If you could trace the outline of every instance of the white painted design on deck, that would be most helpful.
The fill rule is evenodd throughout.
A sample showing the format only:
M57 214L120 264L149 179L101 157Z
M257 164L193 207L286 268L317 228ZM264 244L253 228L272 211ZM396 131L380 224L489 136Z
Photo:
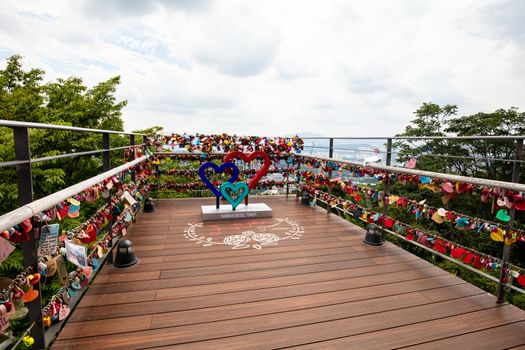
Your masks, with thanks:
M205 247L215 245L222 245L229 246L233 249L244 249L248 248L261 249L264 247L278 245L282 240L292 239L296 240L301 238L304 232L304 228L296 222L288 218L275 218L273 224L267 225L261 225L256 227L256 231L242 231L241 233L228 235L221 240L215 240L214 237L205 236L199 233L199 229L204 227L205 223L187 224L190 226L184 230L184 236L190 240ZM287 231L281 232L284 227Z

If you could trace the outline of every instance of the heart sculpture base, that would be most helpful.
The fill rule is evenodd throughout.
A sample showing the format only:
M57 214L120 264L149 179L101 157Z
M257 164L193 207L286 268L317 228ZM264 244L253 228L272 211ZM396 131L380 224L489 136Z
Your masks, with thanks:
M263 203L255 203L247 205L247 206L242 203L233 211L231 205L221 205L219 209L214 205L201 206L202 210L202 221L221 220L246 219L273 217L273 210L267 205Z

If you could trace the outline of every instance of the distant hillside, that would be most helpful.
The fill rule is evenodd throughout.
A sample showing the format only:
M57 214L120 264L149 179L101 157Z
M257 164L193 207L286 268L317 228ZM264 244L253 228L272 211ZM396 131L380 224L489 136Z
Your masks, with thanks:
M284 137L292 137L297 135L301 137L308 137L306 138L315 137L326 137L323 135L311 132L306 131L304 132L299 132L292 134L284 135Z

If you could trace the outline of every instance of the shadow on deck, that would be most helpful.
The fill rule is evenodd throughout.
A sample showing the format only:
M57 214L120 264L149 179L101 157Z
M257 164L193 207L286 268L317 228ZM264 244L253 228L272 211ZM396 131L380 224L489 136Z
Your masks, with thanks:
M191 199L158 202L156 213L141 215L129 231L128 237L133 240L140 263L132 268L120 269L104 266L52 349L141 349L145 348L206 349L264 349L290 347L306 349L386 349L407 347L441 349L493 349L517 347L525 343L525 313L511 305L496 305L494 297L421 259L389 243L379 247L365 245L362 240L365 231L332 214L328 215L323 209L300 206L294 197L250 198L254 202L264 202L274 209L274 218L200 223L200 204L214 204L214 199Z

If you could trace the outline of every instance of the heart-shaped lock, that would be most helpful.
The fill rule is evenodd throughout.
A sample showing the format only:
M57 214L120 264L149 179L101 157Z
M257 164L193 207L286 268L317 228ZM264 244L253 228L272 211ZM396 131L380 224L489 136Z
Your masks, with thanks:
M67 289L63 289L60 295L61 298L64 303L65 304L69 304L71 300L71 297L68 292Z
M60 307L58 314L58 321L62 321L67 318L70 313L71 310L70 309L67 305L63 304Z
M509 222L510 220L510 216L508 215L508 211L504 209L500 209L497 213L496 218L504 222Z
M525 276L523 275L519 275L517 278L517 283L522 286L525 287Z

